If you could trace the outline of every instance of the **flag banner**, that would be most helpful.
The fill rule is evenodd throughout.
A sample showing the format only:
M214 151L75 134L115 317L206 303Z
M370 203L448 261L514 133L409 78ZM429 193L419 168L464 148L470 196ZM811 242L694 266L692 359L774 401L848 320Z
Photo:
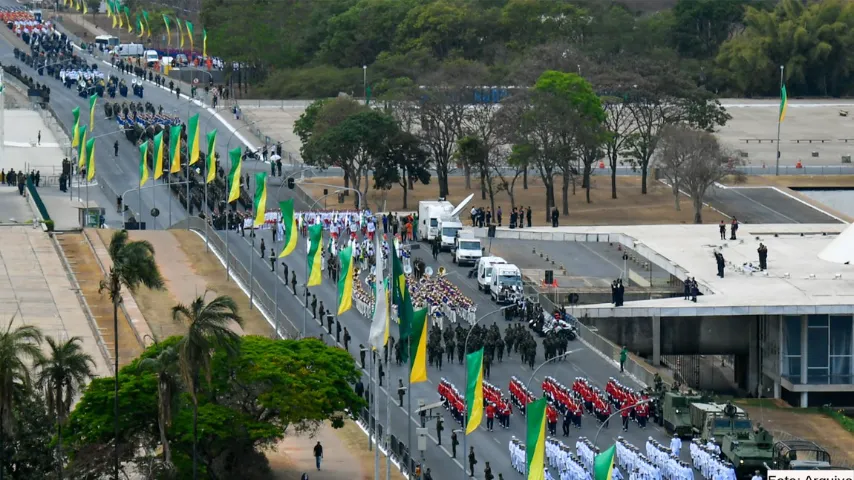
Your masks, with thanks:
M181 25L182 21L176 16L175 22L176 22L177 27L180 40L180 44L179 45L182 50L184 47L184 34L183 29Z
M98 97L97 93L89 97L90 117L89 131L90 133L94 132L95 118L95 109Z
M143 10L142 13L143 18L147 35L147 39L151 37L151 31L149 21L149 15L147 11Z
M465 399L466 401L466 410L465 433L467 435L476 430L482 421L483 411L483 359L484 348L466 355L467 382Z
M128 7L126 5L124 8L124 12L126 23L127 23L128 33L132 33L134 31L133 30L129 16L130 11Z
M278 257L283 258L292 253L296 247L298 238L297 225L296 219L294 215L294 199L290 199L279 203L282 215L282 219L284 231L284 243L283 248Z
M375 293L375 303L371 326L369 339L371 348L380 349L386 344L388 337L388 323L389 313L388 296L386 292L385 280L385 271L383 257L380 253L375 256L375 285L374 289ZM380 235L375 235L375 252L382 252L380 245ZM401 348L401 353L406 349Z
M544 397L527 405L526 408L527 433L526 438L526 464L527 480L545 480L545 465L544 461L545 453L546 423L546 419L547 399Z
M140 179L139 186L141 187L148 181L149 177L148 169L147 164L148 142L146 141L139 146L140 157L139 168Z
M419 383L428 381L427 372L427 349L428 327L428 308L424 308L414 312L414 317L412 323L412 334L409 344L411 362L410 367L410 384Z
M185 24L187 32L187 34L190 44L190 49L193 50L194 48L194 27L192 23L186 20Z
M240 147L237 147L228 152L231 162L231 167L228 178L229 193L228 200L228 204L238 199L240 195L241 168L242 154Z
M781 86L781 99L779 115L779 122L782 122L785 118L787 110L787 103L788 105L787 97L787 93L785 85Z
M340 251L338 255L341 270L341 274L338 281L338 306L337 315L341 315L352 308L353 291L354 264L352 256L353 252L353 247L349 246Z
M164 14L163 19L166 31L167 42L167 46L171 46L171 33L170 24L168 16Z
M253 227L257 227L265 224L266 205L267 195L266 186L267 172L259 172L255 174L255 181L256 189L253 204L254 218Z
M322 236L323 230L323 225L317 224L309 227L309 240L310 242L307 261L308 272L307 273L307 286L316 286L321 284L322 276L322 268L323 240Z
M139 38L143 37L145 32L144 29L139 13L137 13L135 18L136 22L136 27L139 33L137 36Z
M80 136L78 148L78 168L82 168L85 164L85 153L87 129L87 125L83 125L79 127L79 136Z
M79 126L80 128L79 121L80 111L79 107L75 107L72 111L73 117L74 117L72 139L72 148L78 147L79 143Z
M203 57L207 58L207 33L206 29L203 29Z
M187 142L189 161L189 165L194 165L199 159L200 146L199 145L199 114L197 113L188 120L188 137Z
M399 339L403 342L407 342L411 334L411 329L414 313L414 309L406 282L406 278L402 263L395 250L391 248L392 266L392 277L393 281L392 288L392 296L394 304L398 305L399 331ZM401 349L401 362L409 362L409 353L407 349Z
M209 183L215 180L216 176L216 147L215 149L216 142L217 130L215 129L207 134L207 141L208 145L207 154L207 172L206 183Z
M171 127L170 126L169 135L170 143L169 147L170 159L170 173L179 173L181 166L181 147L182 125L176 125Z
M86 163L87 181L92 181L95 175L95 138L91 138L87 143L86 148L87 156Z
M87 0L81 0L82 7L82 11L83 15L88 15Z
M594 480L612 480L614 469L616 447L615 445L595 456L594 461Z
M154 180L161 178L163 174L163 133L162 131L155 135L154 140Z
M123 26L120 24L116 23L121 21L121 17L120 16L115 10L115 6L113 6L113 11L111 16L112 24L112 28L120 28Z

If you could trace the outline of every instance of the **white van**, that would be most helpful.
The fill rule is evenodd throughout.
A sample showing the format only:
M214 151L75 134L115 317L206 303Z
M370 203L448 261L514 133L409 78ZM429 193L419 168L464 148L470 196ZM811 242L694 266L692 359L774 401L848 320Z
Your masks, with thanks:
M506 264L506 262L503 258L494 256L488 256L486 257L481 257L477 262L477 274L478 290L489 293L490 286L495 264Z
M130 43L132 44L120 44L117 49L118 55L122 57L138 57L142 56L144 52L144 48L142 44Z
M95 38L96 45L102 46L104 50L110 50L119 45L119 40L117 37L109 35L100 35Z
M489 291L493 301L500 305L512 303L523 293L523 285L521 271L516 265L504 263L494 265L491 280Z
M143 56L146 63L148 67L152 67L156 63L159 61L159 55L157 51L153 50L146 50Z
M455 239L452 249L452 261L459 265L475 265L482 256L482 249L480 239L474 237L473 232L460 231Z

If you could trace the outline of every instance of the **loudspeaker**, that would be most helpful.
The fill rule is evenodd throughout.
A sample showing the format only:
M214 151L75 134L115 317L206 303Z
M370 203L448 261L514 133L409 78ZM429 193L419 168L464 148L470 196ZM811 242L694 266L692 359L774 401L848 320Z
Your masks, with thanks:
M496 234L496 226L494 225L489 225L487 235L488 233L488 238L495 238Z
M549 285L553 284L554 282L554 275L553 270L545 270L545 283Z

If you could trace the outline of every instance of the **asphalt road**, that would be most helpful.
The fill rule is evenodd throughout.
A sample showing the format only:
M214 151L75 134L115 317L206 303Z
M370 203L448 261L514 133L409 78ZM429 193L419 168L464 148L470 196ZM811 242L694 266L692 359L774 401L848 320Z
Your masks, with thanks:
M99 104L95 135L116 131L103 137L96 152L98 180L114 192L134 191L138 182L138 153L117 129L115 122L104 119ZM531 386L534 392L540 392L543 378L551 374L566 385L581 375L602 388L611 375L634 387L638 387L630 378L620 376L617 368L576 340L571 347L575 352L565 361L547 365L540 370ZM229 238L231 254L245 265L254 262L255 277L272 299L276 283L280 285L280 310L287 313L284 319L300 330L304 310L301 303L283 286L283 279L271 273L269 261L251 249L249 239L232 232ZM487 432L484 425L468 437L468 445L474 447L478 460L475 477L482 478L485 462L489 462L495 475L502 472L508 479L513 477L508 454L508 444L511 437L524 438L524 418L514 414L510 429ZM185 217L178 201L167 194L165 188L142 192L141 199L134 193L126 197L126 203L134 210L143 212L142 220L149 222L149 228L167 228L170 203L172 208L172 221L176 222ZM228 129L199 106L148 84L143 101L179 110L185 116L202 111L202 128L204 132L212 128L220 128L219 150L222 159L226 159ZM430 422L430 441L425 454L426 465L431 468L435 479L461 475L463 453L461 444L456 461L450 461L449 435L454 421L446 414L442 448L436 445L435 422ZM495 309L486 295L478 293L474 280L466 278L467 269L453 265L448 254L442 254L439 264L433 261L426 249L415 252L437 271L440 264L448 270L450 278L464 293L478 302L480 315ZM417 398L430 403L438 400L437 385L443 376L460 389L464 389L464 373L461 365L446 365L443 370L429 369L430 381L412 386L413 406L417 406ZM55 80L47 80L52 90L51 103L63 123L70 127L72 107L78 106L86 112L86 100L78 97L75 89L67 90ZM501 363L493 365L490 381L507 393L509 381L514 374L526 382L532 373L521 363L517 354ZM344 314L340 320L353 336L350 351L358 361L358 344L368 344L369 321L354 310ZM416 417L396 405L396 387L392 387L391 433L406 443L408 425L416 426ZM648 435L653 435L664 443L668 442L665 434L656 427L643 432L632 425L629 432L623 435L633 444L642 447ZM330 281L325 280L324 285L310 289L327 308L335 306L335 289ZM573 448L578 434L593 439L598 425L585 417L582 429L563 440ZM601 433L599 447L612 445L619 433L619 419ZM393 366L387 368L386 385L396 385L399 377L407 374L407 370ZM305 264L303 260L285 259L301 283L305 278ZM379 423L385 424L387 391L383 389L380 399ZM290 191L271 185L271 202L288 196ZM323 333L318 323L308 318L306 334L316 336ZM507 323L496 315L482 323L496 322L504 329ZM163 214L154 220L147 213L155 205ZM118 157L112 157L112 142L119 140L120 152ZM0 55L12 51L12 46L0 41ZM305 244L301 238L297 252L304 252ZM298 202L297 209L308 207ZM542 347L538 356L542 360Z
M732 187L728 188L715 188L706 200L711 206L744 223L796 224L843 223L838 220L806 204L786 195L772 188L762 187Z

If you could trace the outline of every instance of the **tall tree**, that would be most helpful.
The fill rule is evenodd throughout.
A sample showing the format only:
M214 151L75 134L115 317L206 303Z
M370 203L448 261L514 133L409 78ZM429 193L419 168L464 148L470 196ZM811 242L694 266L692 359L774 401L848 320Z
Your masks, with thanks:
M57 453L59 477L62 478L62 471L64 464L62 446L62 427L70 413L72 404L81 390L94 376L95 363L92 356L83 351L81 338L75 336L64 342L58 342L48 335L46 339L49 348L48 356L37 359L35 366L38 371L36 384L44 393L48 411L55 419L57 432Z
M683 55L695 58L707 58L715 55L720 45L739 30L748 0L680 0L673 9L673 24L670 32L674 46Z
M163 448L164 465L166 469L172 469L172 455L167 432L172 423L173 415L173 407L176 401L181 386L180 381L178 350L174 345L167 345L156 356L152 356L141 359L138 366L141 370L153 373L157 376L158 426L161 444Z
M463 125L463 134L472 139L476 139L478 143L474 152L481 150L482 155L476 155L470 158L480 159L473 164L480 177L481 198L485 200L488 196L492 212L495 212L495 200L496 186L494 177L495 173L493 166L498 160L498 151L501 145L500 131L501 127L500 105L490 102L477 102L469 107ZM462 151L464 138L458 141L458 148ZM468 155L460 155L464 157Z
M172 307L173 319L187 325L188 332L177 345L180 372L185 385L188 385L193 407L193 478L197 478L198 402L199 375L204 375L209 385L211 381L213 356L217 350L221 350L231 357L237 356L240 344L240 336L232 329L233 325L242 326L243 320L239 314L236 302L228 296L218 296L206 304L205 294L197 297L189 306L181 304Z
M119 365L118 310L122 300L123 287L134 293L141 284L151 289L162 289L164 283L154 258L155 252L153 245L147 241L130 241L126 229L113 233L108 250L113 264L105 279L100 281L99 292L107 292L112 303L114 322L114 386L114 475L118 479L120 462L119 455L119 445L121 441L119 434Z
M31 365L36 364L44 357L39 347L43 337L41 331L33 326L21 325L13 328L13 323L17 314L12 317L4 330L0 332L0 478L4 477L6 462L2 455L6 451L5 444L8 433L14 431L15 424L14 412L15 406L24 401L32 386Z
M630 110L625 105L621 98L611 95L603 97L603 106L605 113L605 119L604 123L607 133L604 143L605 153L608 159L609 168L611 173L611 193L612 199L617 199L617 188L616 175L620 160L626 155L630 139L636 127L632 119Z
M411 133L398 131L394 136L390 137L387 143L385 156L373 166L374 188L381 190L390 190L395 183L403 189L403 210L408 209L408 191L413 189L416 182L425 185L429 184L431 175L429 168L428 154L422 147L418 138Z

